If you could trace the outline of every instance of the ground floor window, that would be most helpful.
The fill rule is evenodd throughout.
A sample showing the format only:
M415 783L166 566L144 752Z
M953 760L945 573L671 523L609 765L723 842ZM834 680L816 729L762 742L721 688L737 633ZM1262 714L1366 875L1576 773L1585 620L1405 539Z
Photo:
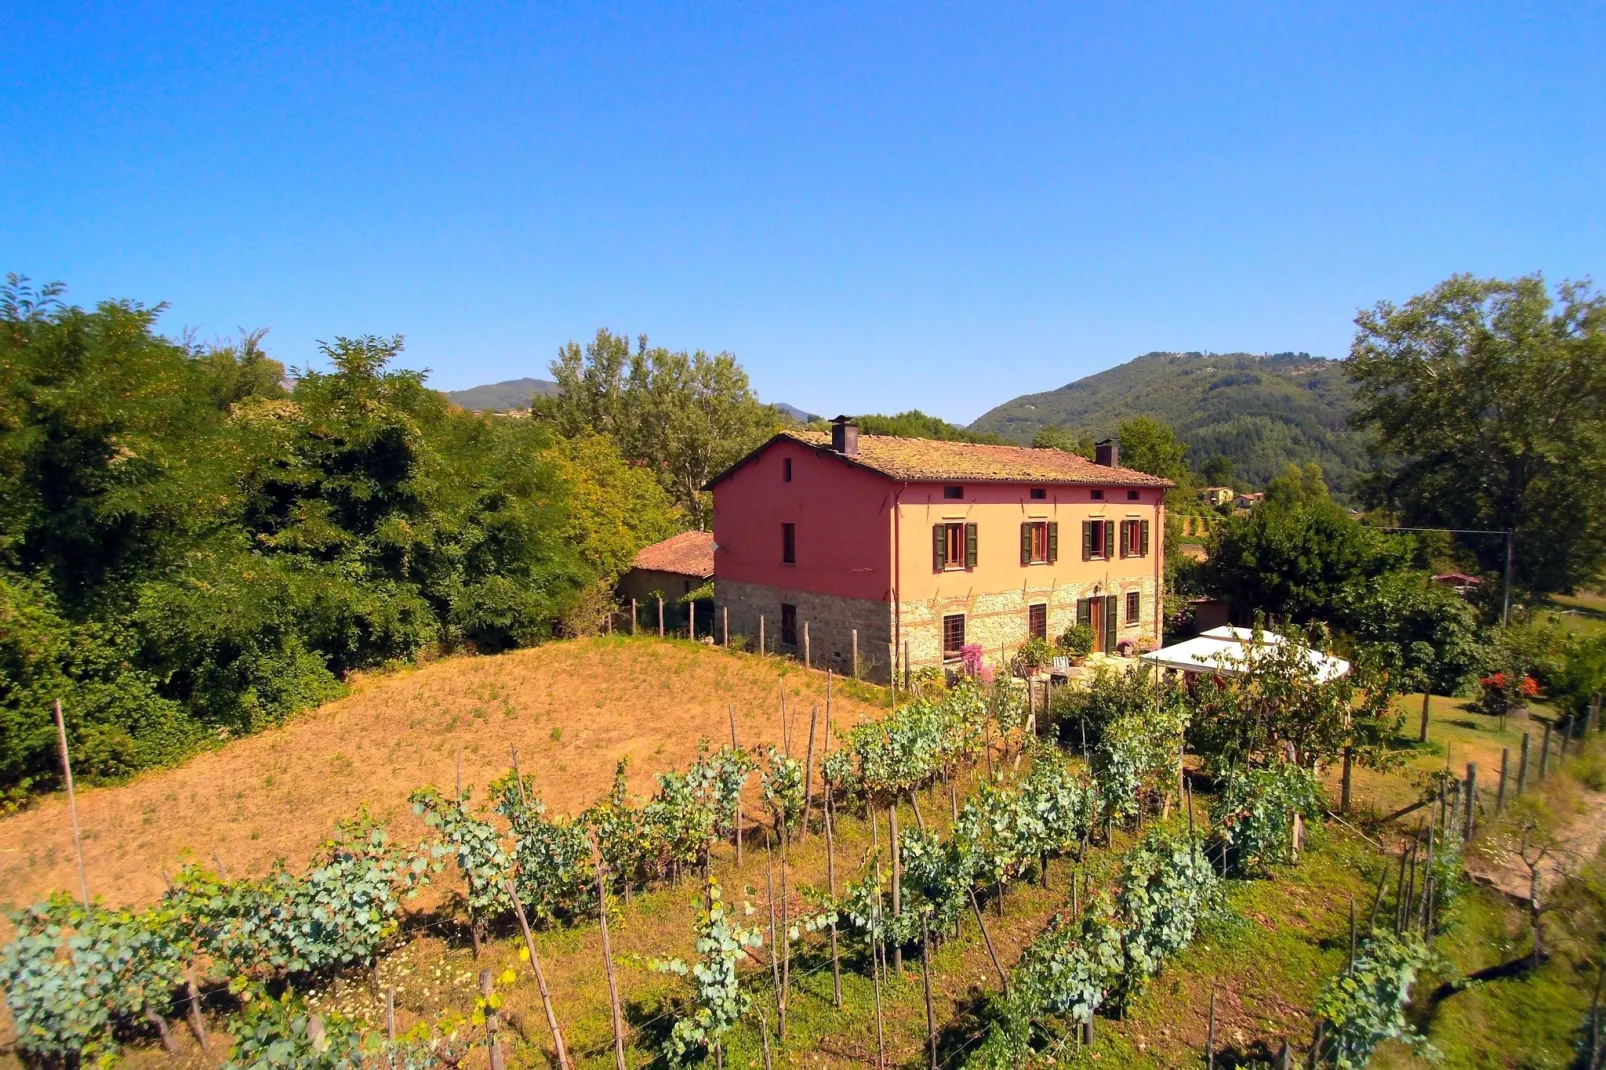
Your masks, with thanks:
M1139 592L1134 591L1126 593L1125 606L1125 625L1133 626L1139 623L1139 619L1141 607L1141 598Z
M962 613L943 617L943 659L955 659L962 656L962 650L965 644L965 617Z
M1034 604L1028 606L1028 638L1037 639L1047 639L1047 604Z
M781 629L780 641L782 645L794 647L798 645L797 632L796 605L783 603L780 607Z

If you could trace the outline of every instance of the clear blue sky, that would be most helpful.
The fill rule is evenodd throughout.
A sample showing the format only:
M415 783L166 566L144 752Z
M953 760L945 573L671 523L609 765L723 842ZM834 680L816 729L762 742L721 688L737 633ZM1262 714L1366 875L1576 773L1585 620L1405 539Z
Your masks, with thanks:
M292 365L316 358L315 339L365 332L406 334L409 366L428 366L442 389L544 372L556 347L604 325L677 348L729 349L743 361L761 395L826 413L920 408L962 422L1021 392L1048 389L1152 349L1346 352L1356 307L1419 292L1454 271L1503 276L1543 269L1553 280L1599 273L1606 242L1606 7L1525 4L1164 6L733 5L726 7L388 4L346 8L285 4L0 5L0 269L66 281L81 304L112 296L171 303L165 328L198 327L203 338L268 325L270 351Z

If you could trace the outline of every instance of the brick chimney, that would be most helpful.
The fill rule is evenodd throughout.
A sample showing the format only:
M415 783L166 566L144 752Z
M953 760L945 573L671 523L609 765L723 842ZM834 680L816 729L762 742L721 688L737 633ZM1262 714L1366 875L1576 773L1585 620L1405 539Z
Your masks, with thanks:
M1114 468L1119 466L1119 445L1116 439L1106 439L1096 442L1095 447L1095 463L1101 466Z
M843 415L839 415L832 420L832 450L845 456L856 456L858 452L858 425L853 419Z

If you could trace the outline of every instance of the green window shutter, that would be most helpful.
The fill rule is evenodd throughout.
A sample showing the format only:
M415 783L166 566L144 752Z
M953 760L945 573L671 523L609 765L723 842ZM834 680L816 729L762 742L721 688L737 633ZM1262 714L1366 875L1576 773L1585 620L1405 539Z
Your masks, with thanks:
M966 556L965 567L969 569L975 569L977 562L977 525L973 523L966 523L965 528L965 552Z
M1131 522L1123 519L1120 523L1120 536L1117 553L1120 558L1125 558L1127 555L1127 550L1129 535L1129 526Z
M1115 537L1116 526L1114 521L1105 521L1104 548L1104 555L1105 559L1110 559L1114 558L1113 546Z
M1051 520L1048 524L1047 537L1048 544L1047 551L1047 559L1050 564L1056 563L1058 555L1058 523Z
M934 571L942 571L946 566L946 533L944 524L935 524L933 528L933 565Z
M1091 625L1091 599L1084 598L1077 601L1077 623L1080 625Z
M1025 566L1031 564L1032 536L1032 525L1028 522L1023 522L1021 526L1020 549L1020 565Z
M1140 545L1141 555L1147 557L1150 551L1150 521L1146 519L1140 522L1141 527L1140 534Z
M1117 628L1118 597L1114 595L1106 596L1103 624L1104 636L1103 650L1109 654L1115 651Z
M1083 542L1082 559L1085 561L1092 559L1092 526L1094 522L1090 521L1083 521L1082 526Z

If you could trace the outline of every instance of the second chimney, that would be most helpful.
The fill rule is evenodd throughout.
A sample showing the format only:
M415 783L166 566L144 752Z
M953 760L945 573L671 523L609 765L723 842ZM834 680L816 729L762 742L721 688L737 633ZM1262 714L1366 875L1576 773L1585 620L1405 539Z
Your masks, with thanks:
M845 456L856 456L858 452L858 425L854 420L843 415L839 415L832 420L832 450Z
M1119 466L1119 445L1116 439L1106 439L1096 442L1095 447L1095 463L1101 466L1114 468Z

